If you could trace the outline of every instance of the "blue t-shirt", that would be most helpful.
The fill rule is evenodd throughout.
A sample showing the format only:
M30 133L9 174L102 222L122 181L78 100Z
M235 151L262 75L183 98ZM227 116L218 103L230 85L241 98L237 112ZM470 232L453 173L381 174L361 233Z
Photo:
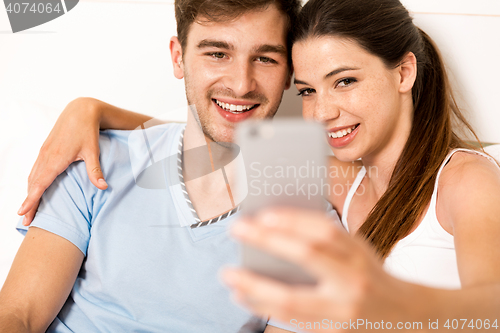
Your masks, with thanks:
M263 323L230 301L230 291L219 282L218 271L224 265L238 263L238 245L227 236L227 225L233 221L233 216L209 226L192 229L188 226L196 222L182 194L177 175L177 155L179 141L184 125L167 124L140 131L103 131L100 138L101 166L109 187L103 191L94 187L88 179L84 163L73 163L47 190L42 198L38 213L32 225L47 230L72 242L85 254L85 259L68 299L47 332L214 332L219 333L244 331L243 327ZM17 228L25 234L27 229L19 223Z

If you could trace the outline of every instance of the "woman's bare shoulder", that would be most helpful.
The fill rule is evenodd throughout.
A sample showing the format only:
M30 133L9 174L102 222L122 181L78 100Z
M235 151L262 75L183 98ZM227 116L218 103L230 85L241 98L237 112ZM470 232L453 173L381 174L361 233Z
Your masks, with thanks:
M454 224L459 223L464 212L471 212L476 210L478 206L483 206L483 212L487 214L487 210L494 209L496 205L488 204L493 196L500 198L500 168L485 157L477 154L464 152L457 152L453 156L442 172L438 184L438 200L437 205L438 218L445 229L450 232L454 229Z
M467 187L467 191L482 190L477 186L469 186L472 185L479 185L483 183L495 182L500 181L500 167L492 161L481 155L477 154L459 151L454 154L446 166L444 167L440 177L438 190L459 190L462 188Z

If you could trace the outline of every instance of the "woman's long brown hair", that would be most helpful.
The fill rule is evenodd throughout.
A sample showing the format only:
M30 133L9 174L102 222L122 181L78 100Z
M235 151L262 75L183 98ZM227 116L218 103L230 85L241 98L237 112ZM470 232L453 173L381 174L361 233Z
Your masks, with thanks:
M444 64L437 48L429 36L414 25L408 12L398 0L310 0L303 8L299 16L299 23L294 35L294 41L304 40L311 37L334 36L343 37L355 41L367 51L381 58L389 69L397 67L408 52L413 52L417 59L417 77L412 90L414 110L412 127L409 137L392 174L388 188L371 211L358 232L372 244L382 259L386 258L395 244L410 233L423 213L431 198L437 174L441 164L451 149L461 147L473 148L458 135L458 129L478 139L472 128L458 108L452 93Z

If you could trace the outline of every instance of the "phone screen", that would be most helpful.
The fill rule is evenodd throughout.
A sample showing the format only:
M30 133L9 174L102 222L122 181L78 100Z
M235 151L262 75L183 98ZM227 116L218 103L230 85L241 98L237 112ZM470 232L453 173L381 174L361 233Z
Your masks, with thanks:
M242 214L251 215L264 208L276 206L288 206L316 210L325 210L326 204L323 191L328 188L327 180L326 153L327 149L324 130L320 124L305 121L301 119L282 119L271 121L252 121L241 124L236 133L236 143L240 147L244 163L244 172L240 172L238 182L242 188L246 188L247 194L242 206ZM242 245L242 265L258 273L289 283L303 283L310 284L315 282L314 278L296 265L275 257L258 249Z

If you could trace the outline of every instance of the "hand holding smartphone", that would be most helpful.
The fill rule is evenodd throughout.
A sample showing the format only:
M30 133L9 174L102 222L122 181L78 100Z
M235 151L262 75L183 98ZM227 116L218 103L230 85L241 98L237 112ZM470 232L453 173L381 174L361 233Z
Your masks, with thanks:
M237 179L249 190L242 206L242 214L251 216L260 210L271 207L284 206L324 211L326 204L322 194L326 184L327 169L326 164L326 145L323 127L317 123L307 122L301 119L281 119L279 120L251 121L242 123L236 132L236 143L240 147L244 162L245 172ZM280 259L260 250L244 244L242 248L242 262L243 266L257 273L292 284L315 284L315 279L300 267L287 261Z

